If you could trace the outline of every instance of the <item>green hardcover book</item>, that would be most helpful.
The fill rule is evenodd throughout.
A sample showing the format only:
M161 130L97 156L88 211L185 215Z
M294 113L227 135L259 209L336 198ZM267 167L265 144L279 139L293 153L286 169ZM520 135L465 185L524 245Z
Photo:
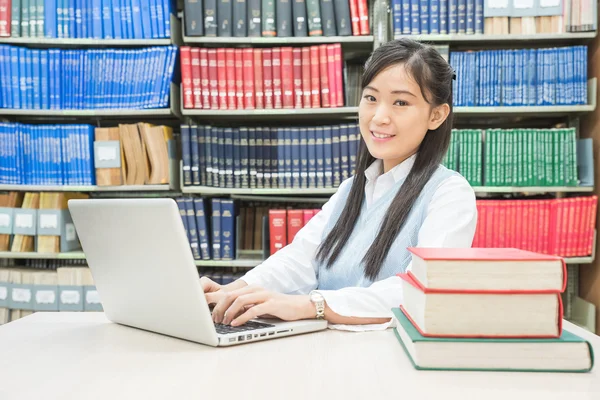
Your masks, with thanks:
M554 339L490 339L423 337L399 308L391 309L399 324L392 330L414 367L419 370L452 370L475 371L554 372L589 372L593 368L594 362L593 348L588 341L563 328L561 337Z

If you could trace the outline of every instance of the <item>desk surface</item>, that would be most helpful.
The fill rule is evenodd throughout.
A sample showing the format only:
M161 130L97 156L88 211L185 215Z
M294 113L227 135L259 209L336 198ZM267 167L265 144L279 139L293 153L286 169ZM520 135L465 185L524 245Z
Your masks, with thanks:
M391 330L361 333L335 331L331 330L225 348L215 348L109 323L103 313L38 313L0 327L0 400L25 399L161 399L303 399L427 399L462 400L475 399L600 400L600 366L596 365L592 373L580 374L417 371L412 366ZM600 338L566 322L566 326L592 341L596 355L600 354Z

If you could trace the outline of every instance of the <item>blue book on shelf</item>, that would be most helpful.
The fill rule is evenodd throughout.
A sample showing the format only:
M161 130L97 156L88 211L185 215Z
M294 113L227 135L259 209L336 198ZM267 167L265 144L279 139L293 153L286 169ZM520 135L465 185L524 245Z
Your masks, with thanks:
M165 28L165 18L169 16L168 15L165 11L165 1L163 0L157 0L156 7L158 20L158 24L159 38L164 38L166 37Z
M292 157L293 159L292 152L292 132L290 127L284 128L285 142L284 148L285 154L284 158L285 162L285 181L284 179L285 188L292 188Z
M295 188L301 188L301 160L300 155L301 151L300 146L300 135L301 133L299 127L291 127L291 156L292 160L291 183L290 187Z
M220 260L222 252L221 245L221 199L216 198L212 198L212 216L211 220L212 224L212 230L211 234L213 249L213 260Z
M149 0L150 6L150 14L152 30L152 38L161 38L160 34L159 25L160 23L158 13L158 2L162 0Z
M192 197L186 197L182 199L182 201L184 206L188 229L189 233L190 245L194 259L199 261L201 258L199 244L198 229L197 231L195 211Z
M41 84L40 61L41 51L36 49L30 50L31 58L31 63L30 65L32 77L33 101L33 108L37 110L41 109Z
M134 35L133 34L132 13L131 0L121 0L122 31L125 39L132 39Z
M15 47L9 46L5 46L9 53L10 60L11 82L11 93L12 91L11 100L11 108L18 109L22 108L20 84L20 72L19 49Z
M121 22L121 6L119 0L110 0L111 10L112 14L111 17L111 23L114 39L123 39L122 29Z
M84 38L91 38L93 35L93 22L92 7L92 3L88 0L83 0L82 7L82 30Z
M203 260L207 260L211 259L212 248L210 244L208 227L207 224L204 202L203 198L194 198L193 200L196 217L196 225L198 234L200 250L201 256Z
M141 8L142 30L142 37L146 39L152 39L152 26L150 8L150 1L146 0L141 0Z
M448 0L448 29L450 34L456 34L459 28L458 19L458 6L459 0Z
M401 0L401 7L402 13L401 11L402 25L402 34L405 35L410 35L411 33L411 0Z
M448 34L448 16L449 0L439 0L439 16L440 34Z
M419 19L420 17L420 34L426 35L425 34L430 34L429 25L429 7L430 9L429 1L431 0L419 0L420 6Z
M475 2L475 14L474 29L476 34L483 34L484 32L484 0L474 0Z
M142 19L141 10L141 0L131 0L132 19L133 27L133 39L142 39L143 37Z
M103 39L103 34L102 11L102 0L92 0L92 22L93 20L92 27L92 39Z
M411 34L416 35L420 34L421 32L420 21L420 1L422 0L410 0L411 4Z
M10 105L9 94L9 90L11 82L10 73L10 57L9 48L6 46L0 46L0 108L12 108Z
M440 34L440 0L429 0L429 32L432 34Z
M462 34L466 33L466 6L467 0L458 0L457 3L457 24L458 34Z
M46 38L57 38L57 0L44 0L44 34Z
M466 33L469 34L473 34L475 31L475 1L477 0L466 0Z
M75 38L76 36L76 26L75 11L76 3L75 5L75 0L68 0L68 18L67 16L68 31L71 38Z
M41 82L40 80L41 88L41 109L50 109L50 105L49 102L50 98L49 93L49 51L42 51L40 54L40 64Z
M402 30L402 17L403 19L402 11L402 0L392 0L392 5L393 31L393 35L401 35L403 31Z
M324 142L323 152L324 154L324 187L333 187L333 151L332 134L332 130L331 126L327 125L322 127Z
M113 33L112 20L112 9L111 5L113 0L101 0L101 12L103 35L103 39L112 39L115 37Z
M235 259L236 250L235 245L236 216L234 200L228 199L221 199L221 260L231 260Z
M75 0L75 27L74 36L77 38L81 38L85 37L83 33L83 13L82 6L83 0Z

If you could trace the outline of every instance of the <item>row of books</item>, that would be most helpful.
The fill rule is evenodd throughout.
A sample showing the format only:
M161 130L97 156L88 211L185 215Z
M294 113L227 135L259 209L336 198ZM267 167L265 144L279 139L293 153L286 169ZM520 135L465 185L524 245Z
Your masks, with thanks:
M592 254L594 243L594 235L597 207L597 196L574 197L559 199L505 200L477 200L478 220L473 247L514 247L545 254L551 254L566 257L588 256Z
M75 125L32 125L16 123L0 123L0 184L46 185L94 185L96 181L95 176L93 155L94 129L92 125L79 124Z
M456 34L484 34L484 0L471 0L467 1L449 0L422 0L418 1L404 0L392 0L392 27L394 35Z
M545 105L568 105L587 104L587 46L571 46L531 49L488 50L461 52L450 52L450 63L456 71L457 78L453 83L453 100L455 106L522 106Z
M369 14L367 0L312 0L302 1L274 0L270 1L252 0L231 2L222 0L184 0L184 17L187 36L252 37L276 37L337 36L370 35Z
M199 268L199 276L205 276L209 278L215 282L221 285L225 285L235 281L242 277L245 273L245 271L236 271L231 268L222 268L208 267L206 268Z
M39 270L31 268L15 267L0 268L0 325L26 316L37 311L102 311L102 307L100 297L96 289L91 272L88 267L61 267L54 270Z
M7 9L0 8L0 36L43 38L137 39L166 38L171 37L170 14L174 6L172 0L92 0L83 2L72 0L3 0L3 5Z
M518 4L510 2L496 2L492 10L488 9L484 24L484 33L497 35L518 34L560 33L593 31L597 30L597 5L595 0L560 0L553 2L523 2ZM488 12L493 11L493 16Z
M172 46L150 47L130 50L114 49L102 49L68 50L54 49L44 50L2 45L0 49L0 104L1 108L22 109L124 109L163 108L169 105L170 84L173 77L178 47Z
M575 128L553 129L490 129L486 130L474 129L453 129L449 148L443 161L444 166L461 173L473 186L577 186L579 182L577 169L578 163L577 147L578 143Z
M358 124L342 124L305 127L219 127L199 125L182 125L181 132L183 172L183 182L185 186L196 185L229 188L319 188L336 187L354 173L359 137Z
M272 255L286 246L292 243L296 235L321 209L269 209L269 232L270 254Z
M344 105L344 89L341 44L334 44L299 47L247 48L205 48L181 47L181 71L184 109L262 109L340 107Z
M402 281L403 302L392 310L396 320L394 331L406 354L416 369L517 371L578 372L589 372L595 364L591 344L563 327L563 306L561 296L567 286L567 269L562 258L516 249L484 249L412 248L412 269L398 275Z
M90 197L86 194L78 193L46 192L9 192L0 195L0 251L23 252L56 253L67 252L81 249L77 236L74 230L67 204L70 199L85 199Z

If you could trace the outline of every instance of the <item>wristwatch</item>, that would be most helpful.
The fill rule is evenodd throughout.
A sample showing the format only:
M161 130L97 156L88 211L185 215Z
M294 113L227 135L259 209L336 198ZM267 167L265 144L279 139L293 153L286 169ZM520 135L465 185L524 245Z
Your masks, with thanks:
M313 290L310 294L310 300L315 304L316 310L316 318L319 319L324 319L325 303L324 297L319 293L314 291Z

